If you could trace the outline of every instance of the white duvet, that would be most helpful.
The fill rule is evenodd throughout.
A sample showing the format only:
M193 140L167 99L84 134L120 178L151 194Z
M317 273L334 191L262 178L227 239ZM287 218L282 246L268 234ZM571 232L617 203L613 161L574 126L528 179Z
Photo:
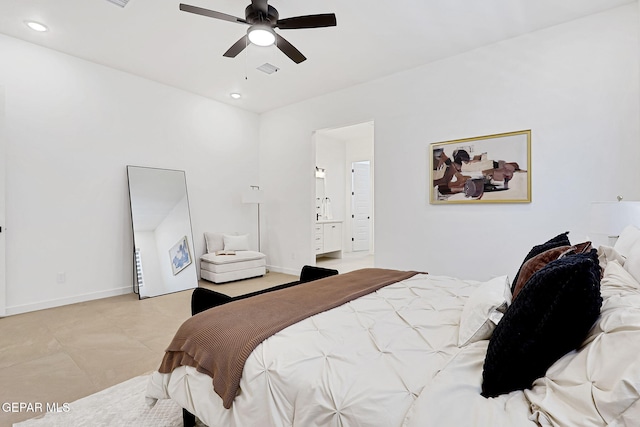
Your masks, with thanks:
M624 420L636 419L638 412L638 378L629 378L630 372L640 373L634 366L625 369L617 368L618 376L608 373L605 362L601 363L595 356L630 361L621 355L624 344L613 344L613 332L603 338L607 325L595 327L590 339L599 346L594 350L588 342L584 351L570 353L558 362L558 366L573 365L570 369L537 381L532 390L515 392L490 399L481 396L482 371L488 340L483 340L458 348L458 331L464 303L481 282L428 275L417 275L341 306L309 318L285 329L260 344L247 360L240 384L240 392L230 409L223 409L221 398L213 391L211 378L189 367L181 367L168 374L154 373L148 385L147 396L150 400L172 398L210 427L261 426L314 426L475 427L511 427L545 425L560 426L605 425L632 426ZM598 380L599 393L606 393L607 386L617 398L625 395L624 406L615 414L603 416L609 404L598 402L592 391L597 376L592 369L608 381ZM636 326L625 329L624 341L632 337L640 343L640 316ZM586 394L579 395L581 407L567 399L575 391L586 387ZM582 415L591 408L587 425ZM631 347L636 359L640 345ZM574 371L581 372L574 378L565 376ZM555 393L566 397L562 401L555 399Z
M210 427L259 426L363 426L401 426L410 427L439 426L528 426L537 424L529 420L531 412L523 393L518 391L496 399L486 399L480 396L482 366L488 341L482 341L460 349L457 345L460 316L466 300L480 283L439 276L417 275L326 312L318 314L285 329L260 344L247 360L240 385L240 392L229 410L223 408L221 398L213 391L211 378L189 367L181 367L168 374L153 373L146 395L152 399L172 398Z

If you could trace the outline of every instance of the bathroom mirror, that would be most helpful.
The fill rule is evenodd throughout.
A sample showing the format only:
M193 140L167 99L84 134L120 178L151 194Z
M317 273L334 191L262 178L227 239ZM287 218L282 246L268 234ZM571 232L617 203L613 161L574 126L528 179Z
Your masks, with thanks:
M190 216L186 182L186 175L184 171L134 166L127 166L127 171L133 230L135 275L134 280L134 292L138 293L141 299L194 288L198 286Z

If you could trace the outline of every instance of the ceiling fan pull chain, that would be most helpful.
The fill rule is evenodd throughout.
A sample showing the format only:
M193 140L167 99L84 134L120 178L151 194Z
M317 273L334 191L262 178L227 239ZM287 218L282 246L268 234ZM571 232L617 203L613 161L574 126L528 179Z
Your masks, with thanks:
M244 72L245 76L244 80L247 81L248 81L248 50L247 48L247 53L244 57ZM246 42L246 46L244 47L248 48L249 42L248 38L245 38Z

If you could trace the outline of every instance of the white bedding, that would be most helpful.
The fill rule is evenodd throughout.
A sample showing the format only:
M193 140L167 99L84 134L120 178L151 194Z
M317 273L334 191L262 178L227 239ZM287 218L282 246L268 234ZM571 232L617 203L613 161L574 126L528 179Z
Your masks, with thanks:
M154 373L148 387L148 396L154 398L172 398L211 427L256 426L401 426L411 406L439 372L460 350L457 344L460 315L467 298L481 283L439 276L417 275L324 313L316 315L285 329L260 344L247 361L240 386L242 390L229 410L223 409L220 397L213 391L211 378L189 367L180 367L171 374ZM483 353L471 350L465 358L474 357L476 379L469 394L475 398L488 401L479 395ZM436 405L441 412L459 412L461 402L441 395ZM520 424L508 424L513 418L505 418L505 425L529 425L527 405L520 401ZM492 405L492 417L499 417L501 413ZM422 426L420 422L409 421L408 426Z
M489 284L440 276L418 275L290 326L260 344L248 358L240 384L241 390L230 409L223 409L221 398L213 391L211 378L190 367L179 367L170 374L153 373L147 389L148 400L171 398L194 414L210 427L275 426L323 427L342 426L455 427L600 426L638 426L640 412L640 283L615 260L605 267L600 289L604 300L601 314L581 348L567 354L550 367L545 377L535 381L531 390L517 391L487 399L481 396L482 370L488 342L486 338L458 348L461 313L476 288Z

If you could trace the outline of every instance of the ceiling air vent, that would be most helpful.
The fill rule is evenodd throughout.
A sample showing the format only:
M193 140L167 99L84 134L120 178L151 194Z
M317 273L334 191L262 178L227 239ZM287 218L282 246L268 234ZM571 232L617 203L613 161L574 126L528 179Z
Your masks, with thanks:
M257 68L257 69L267 74L272 74L278 71L280 69L275 66L271 64L267 63L266 63L258 67Z
M106 0L121 7L125 7L127 4L129 0Z

